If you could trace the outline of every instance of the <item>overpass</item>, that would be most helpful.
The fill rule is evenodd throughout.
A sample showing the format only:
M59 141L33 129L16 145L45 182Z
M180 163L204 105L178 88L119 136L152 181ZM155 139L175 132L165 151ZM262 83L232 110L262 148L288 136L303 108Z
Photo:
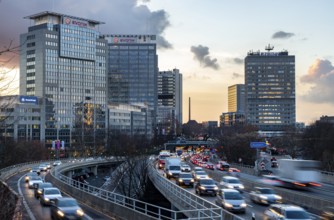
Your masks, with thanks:
M240 219L240 217L229 213L214 204L209 202L198 196L193 194L169 181L156 170L153 165L154 160L152 158L149 169L149 177L157 189L171 202L173 209L167 209L150 204L112 192L88 185L81 185L71 178L71 171L85 167L94 171L96 167L102 164L120 162L116 160L84 161L78 161L74 163L65 163L58 167L54 168L46 178L46 180L51 182L65 192L92 207L103 212L120 219L180 219L181 213L187 216L187 219L227 219L229 220ZM320 210L327 206L334 206L334 201L329 201L313 198L313 196L306 196L299 193L293 193L284 189L279 189L279 192L287 201L305 206L313 206ZM30 168L32 163L22 164L1 170L1 179L4 180L15 173L21 172ZM251 188L255 186L259 186L259 182L244 181L246 186ZM239 167L243 172L253 174L254 170L250 167ZM220 178L219 173L210 173L214 179ZM20 205L18 200L17 205ZM165 213L171 213L166 215Z

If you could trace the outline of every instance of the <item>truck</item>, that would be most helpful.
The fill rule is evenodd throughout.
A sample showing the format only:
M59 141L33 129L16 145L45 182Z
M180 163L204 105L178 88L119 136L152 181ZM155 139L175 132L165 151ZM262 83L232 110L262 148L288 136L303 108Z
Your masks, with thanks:
M178 177L181 172L181 158L177 157L168 157L167 159L166 157L165 170L165 175L168 179Z
M305 189L313 187L317 187L321 186L320 181L320 171L319 173L320 161L310 160L288 159L281 159L278 161L279 167L278 172L277 179L282 187L292 188L299 189Z
M166 158L170 157L170 151L166 150L163 150L159 152L158 161L158 168L160 169L164 169L165 166L165 162Z

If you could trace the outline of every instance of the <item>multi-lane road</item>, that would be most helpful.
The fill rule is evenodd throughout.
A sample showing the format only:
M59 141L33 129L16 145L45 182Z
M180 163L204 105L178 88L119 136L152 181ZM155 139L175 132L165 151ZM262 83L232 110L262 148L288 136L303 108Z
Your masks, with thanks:
M9 178L6 182L10 187L22 196L26 212L23 213L23 219L40 220L51 220L50 211L50 207L46 206L42 206L39 201L39 200L34 197L34 190L28 188L27 184L24 180L25 172L14 175ZM79 203L81 207L85 213L84 220L108 220L112 218L101 213L81 203ZM43 179L46 174L44 171L41 175ZM64 193L62 191L62 196L69 196Z

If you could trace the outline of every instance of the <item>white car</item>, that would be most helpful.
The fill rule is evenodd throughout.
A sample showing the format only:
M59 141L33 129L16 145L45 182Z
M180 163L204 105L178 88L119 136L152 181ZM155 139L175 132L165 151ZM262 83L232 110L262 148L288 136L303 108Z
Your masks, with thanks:
M273 189L269 188L259 187L255 187L254 190L249 193L250 200L255 203L265 204L266 205L278 203L282 203L282 197L276 194L276 193Z
M42 178L39 176L30 176L28 182L28 188L32 188L31 189L35 187L36 184L42 183L44 182Z
M209 178L208 174L204 171L197 171L196 173L195 171L194 178L196 181L200 179L204 179Z
M50 205L52 201L53 201L57 198L58 198L62 197L61 193L59 189L55 187L51 187L47 188L44 188L40 196L40 201L41 205Z
M191 167L187 164L181 164L181 172L191 172Z
M53 166L57 166L62 164L62 162L60 161L54 161Z
M292 219L297 220L310 220L312 219L308 213L302 208L298 206L286 204L273 204L266 210L265 210L263 219L266 220L274 220L278 219L283 220L288 220Z
M229 211L234 212L238 212L245 213L247 205L244 199L241 195L240 192L234 189L221 189L218 193L217 199L216 200L216 204Z
M238 191L242 193L244 189L244 186L237 177L228 176L224 176L223 178L222 176L222 179L220 183L221 188L225 188L238 190Z
M40 164L39 167L39 168L42 172L46 172L48 169L47 165L43 163L44 164Z

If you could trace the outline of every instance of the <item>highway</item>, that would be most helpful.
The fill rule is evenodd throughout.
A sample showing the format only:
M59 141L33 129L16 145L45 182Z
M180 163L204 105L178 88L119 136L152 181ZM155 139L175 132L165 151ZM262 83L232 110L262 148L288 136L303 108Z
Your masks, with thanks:
M50 209L47 205L45 207L40 204L39 200L34 197L34 190L28 188L27 183L25 183L24 178L26 171L15 175L9 178L6 182L10 187L18 193L23 196L23 202L27 211L24 214L23 219L40 220L51 220L50 213ZM81 207L85 213L84 220L101 220L114 219L99 212L83 204L78 201ZM42 172L41 177L44 178L46 174L45 172ZM62 192L63 196L69 196L67 195Z
M264 211L269 207L267 206L253 203L249 197L249 191L252 190L246 188L244 193L242 194L247 204L246 214L240 213L234 213L242 218L247 219L252 219L252 214L254 214L256 219L263 219L263 215ZM330 198L333 200L332 196L334 192L334 186L325 184L325 187L312 191L296 191L299 193L310 193L315 196L323 196L323 198ZM210 170L204 168L205 171L215 180L219 187L219 182L222 176L227 173L219 170ZM240 180L246 180L259 181L259 183L264 183L259 177L246 174L240 172ZM215 204L216 197L211 196L207 195L202 195L201 198L203 198L210 202ZM309 212L313 219L320 219L320 217L315 213ZM187 188L183 186L181 187L194 194L195 194L194 188ZM157 168L157 169L162 176L164 171ZM174 179L168 180L166 177L166 181L170 181L174 183L178 187L175 183ZM291 193L295 193L297 192L291 189ZM275 187L268 185L268 187L275 188ZM330 190L333 189L330 193L326 190ZM195 165L189 164L193 167ZM215 175L212 173L215 172ZM284 203L284 197L283 200Z

